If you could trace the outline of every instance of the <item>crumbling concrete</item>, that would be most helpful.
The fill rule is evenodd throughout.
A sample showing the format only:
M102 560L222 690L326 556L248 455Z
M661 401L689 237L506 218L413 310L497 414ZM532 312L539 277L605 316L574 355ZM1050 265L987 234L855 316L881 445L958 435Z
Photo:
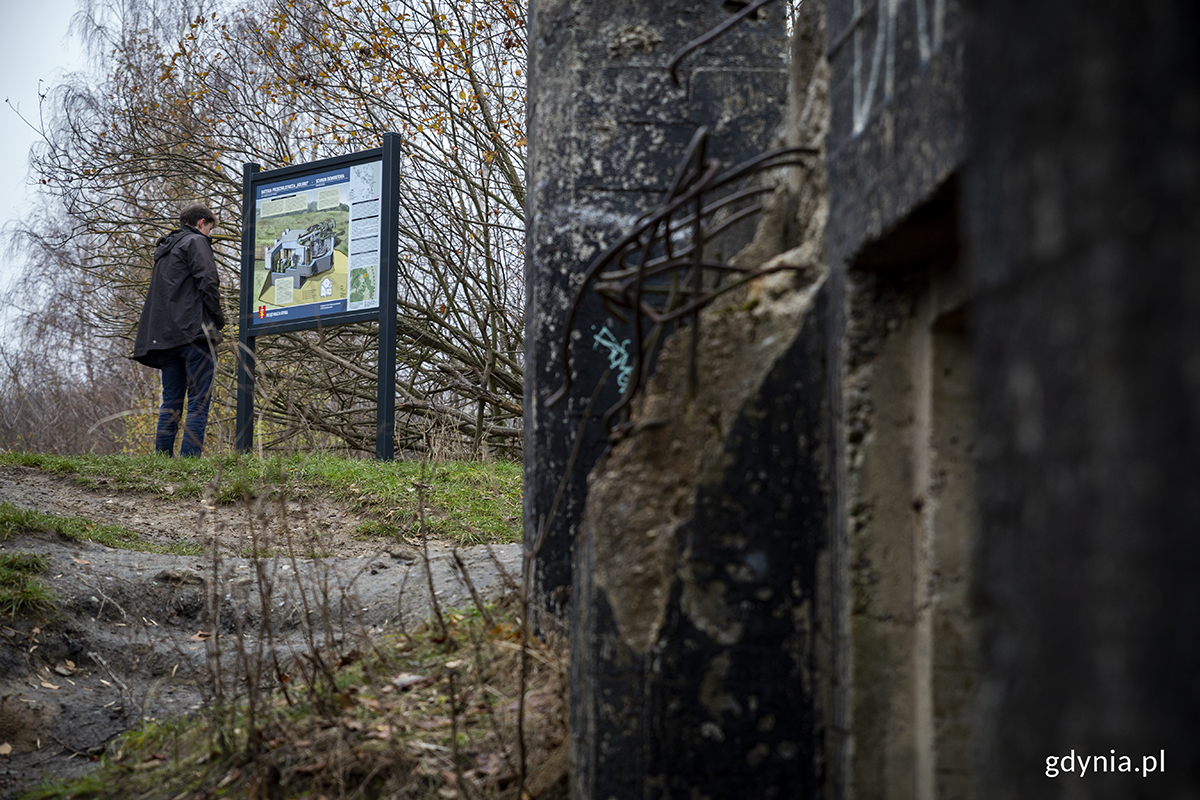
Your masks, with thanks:
M525 443L525 544L534 558L532 580L541 607L565 615L571 587L571 552L586 499L586 476L608 443L599 417L619 400L632 359L629 326L609 312L595 296L585 297L572 331L574 388L563 401L548 409L544 403L564 382L560 351L566 317L585 267L661 200L697 127L707 126L711 133L709 154L729 167L768 148L783 119L786 96L786 39L781 8L768 9L686 58L679 72L681 85L672 84L667 68L673 53L727 19L739 6L714 0L699 4L677 0L659 3L534 0L530 5L528 134L530 142L528 165ZM729 245L734 253L745 240Z
M586 443L540 572L543 589L563 589L574 549L573 790L576 798L776 796L889 799L1198 797L1200 596L1198 387L1200 90L1196 4L1175 0L1102 9L1071 0L1026 7L998 2L829 0L829 28L797 24L791 68L798 84L788 114L791 142L823 125L828 80L828 225L823 182L791 185L742 257L757 263L802 244L810 249L785 256L809 268L790 279L774 278L705 315L699 346L701 390L689 400L684 390L687 329L669 341L627 436L592 473L585 517L582 478L604 447ZM550 190L530 240L535 272L530 342L548 342L574 270L549 254L594 255L634 206L619 203L656 184L641 153L682 142L682 119L662 117L663 73L609 72L578 82L584 51L646 67L679 30L623 7L610 19L563 1L531 40L545 76L581 102L556 105L531 130L589 132L596 158L570 142L530 172ZM527 523L544 515L585 401L554 423L538 406L529 423L542 483L531 482ZM1049 774L1049 761L1070 753L1161 760L1152 774ZM711 96L720 126L741 125L738 93L706 94L697 72L688 102ZM626 125L585 83L626 98L648 124ZM531 351L531 404L554 388L537 348ZM581 386L594 387L604 367L575 360ZM572 38L581 27L602 32L584 47ZM801 21L825 6L809 0L798 6ZM741 79L757 95L753 68Z
M816 267L759 280L738 302L705 315L698 355L701 381L697 397L686 401L687 334L676 335L664 348L657 371L634 415L636 427L593 471L575 571L579 613L574 644L575 797L639 797L651 789L668 795L785 797L806 796L819 784L816 697L818 568L829 521L828 418L821 388L826 384L824 332L828 310L823 269Z
M697 347L697 393L687 396L688 352L693 330L684 328L666 341L644 395L635 402L631 431L602 458L590 476L586 514L577 540L574 576L576 610L572 644L573 797L808 797L821 792L825 773L821 719L830 708L832 665L829 532L832 524L833 435L827 403L830 308L821 239L827 212L823 169L783 180L751 244L733 260L741 267L787 264L795 269L758 280L723 299L703 315ZM788 144L821 145L827 123L827 69L822 56L823 6L807 2L792 53L801 80L793 80Z

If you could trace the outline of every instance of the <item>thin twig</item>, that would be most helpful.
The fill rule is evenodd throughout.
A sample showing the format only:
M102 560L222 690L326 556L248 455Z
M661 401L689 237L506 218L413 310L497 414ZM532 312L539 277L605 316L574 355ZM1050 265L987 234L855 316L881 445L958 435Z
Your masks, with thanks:
M418 493L418 510L423 560L432 607L443 638L448 643L451 639L450 634L441 610L439 601L437 597L432 572L432 568L428 550L428 534L425 519L425 490L427 486L425 482L427 459L422 464L422 479L417 483Z
M122 619L127 619L128 615L124 609L114 600L107 595L97 586L90 584L81 578L76 577L77 582L97 593L102 599L100 607L96 615L97 621L101 617L105 603L111 603L121 614Z
M124 713L126 705L125 693L131 693L129 687L118 677L114 673L103 658L96 652L88 652L87 656L100 665L109 676L120 688L120 700L122 713Z
M607 369L596 387L585 409L569 456L548 514L541 519L531 548L525 549L523 563L523 583L521 595L521 647L517 734L519 754L518 786L516 798L525 797L525 784L527 776L527 754L524 732L529 663L529 639L530 633L529 614L533 564L548 534L549 525L557 515L559 504L569 482L583 442L587 421L611 372Z
M480 612L485 622L489 628L494 628L496 623L487 609L470 576L467 568L456 547L452 552L453 559L463 579L476 606Z

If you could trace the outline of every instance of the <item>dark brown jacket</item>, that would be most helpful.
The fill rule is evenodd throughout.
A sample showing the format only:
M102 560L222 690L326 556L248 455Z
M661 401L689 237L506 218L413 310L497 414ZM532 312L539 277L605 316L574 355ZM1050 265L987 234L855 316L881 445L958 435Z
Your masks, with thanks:
M221 342L220 329L225 326L225 317L219 301L220 285L210 239L191 226L186 226L161 238L157 244L151 281L136 333L133 356L135 360L152 367L159 367L157 352L206 339L214 343Z

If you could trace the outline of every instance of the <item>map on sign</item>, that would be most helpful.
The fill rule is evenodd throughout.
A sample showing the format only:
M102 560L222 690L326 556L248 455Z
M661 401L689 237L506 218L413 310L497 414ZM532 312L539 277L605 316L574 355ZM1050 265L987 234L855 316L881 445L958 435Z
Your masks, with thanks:
M383 161L374 161L258 185L255 194L253 300L253 324L325 317L343 312L379 308L380 219Z

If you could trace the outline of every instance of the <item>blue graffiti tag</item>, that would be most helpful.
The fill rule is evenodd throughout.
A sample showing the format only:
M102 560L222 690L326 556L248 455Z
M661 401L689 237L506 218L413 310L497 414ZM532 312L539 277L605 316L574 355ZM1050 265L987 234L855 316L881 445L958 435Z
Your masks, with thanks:
M601 328L599 332L594 335L593 348L604 347L609 350L609 368L617 371L617 383L620 390L623 394L628 387L632 368L627 347L629 343L629 338L619 342L606 326Z

